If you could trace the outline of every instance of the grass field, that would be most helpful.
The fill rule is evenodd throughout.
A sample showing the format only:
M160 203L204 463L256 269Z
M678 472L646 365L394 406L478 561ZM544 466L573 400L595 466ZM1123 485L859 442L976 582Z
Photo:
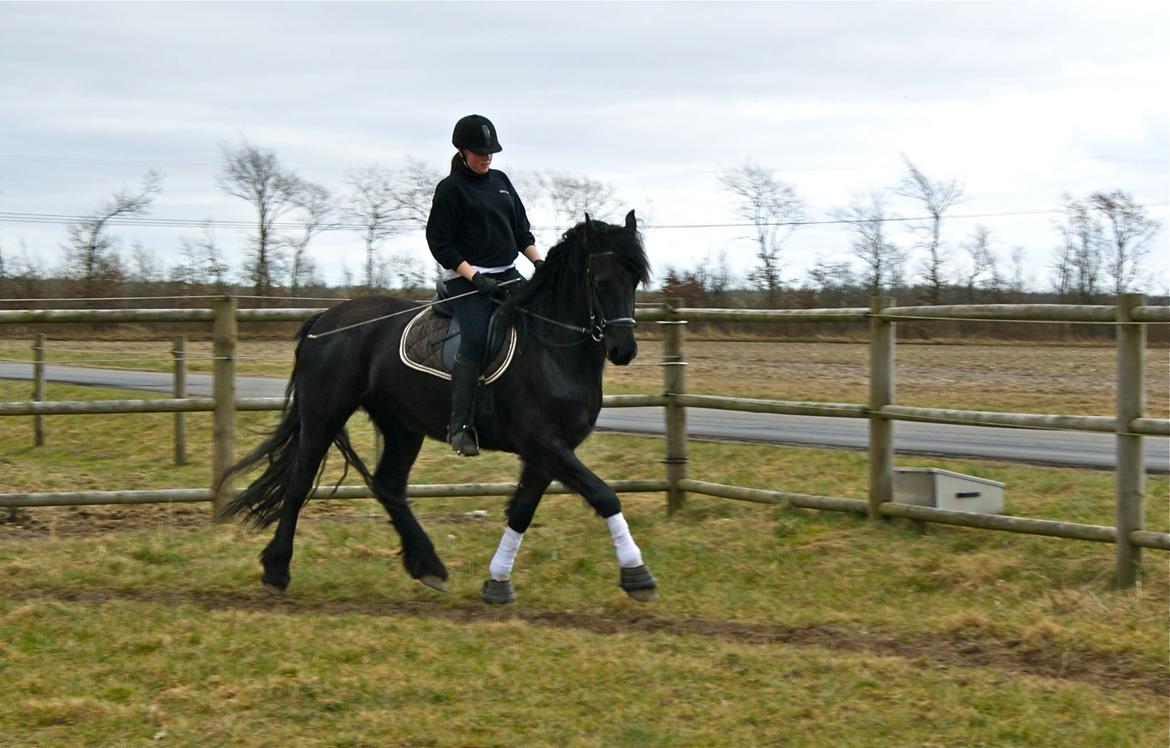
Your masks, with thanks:
M604 525L574 497L547 498L524 542L513 576L520 602L502 610L481 605L477 594L503 525L503 499L418 500L415 509L451 572L450 593L442 596L407 578L397 557L397 539L373 501L314 501L302 513L289 598L274 601L259 590L257 556L270 534L210 523L206 506L188 505L21 510L0 519L0 746L175 744L179 745L464 746L554 745L771 746L1165 745L1168 737L1168 578L1165 552L1146 551L1143 585L1131 591L1111 589L1112 545L899 523L696 497L668 520L661 494L624 495L625 513L662 590L659 602L638 606L617 589L617 568ZM0 492L198 486L209 481L210 416L191 414L191 465L169 466L171 415L50 417L47 446L32 450L29 418L0 418ZM1014 409L1108 414L1110 350L1078 349L1062 358L1020 349L1020 365L980 366L946 346L901 346L898 384L925 405ZM726 349L689 345L692 390L797 399L864 402L864 354L848 345L781 350L787 376L776 376L776 354L736 346L743 369L722 378L711 372ZM789 491L864 498L866 457L854 452L693 442L691 475L708 480ZM1112 525L1112 474L982 461L899 458L898 465L931 465L1005 481L1011 514ZM660 477L662 444L651 438L598 435L579 452L609 479ZM463 461L428 443L412 477L415 483L515 480L515 458L494 454ZM1170 530L1170 485L1160 476L1149 481L1147 527ZM658 368L611 369L611 391L656 392ZM49 385L49 399L124 398L126 393ZM369 426L357 418L350 426L361 454L373 450ZM27 384L0 382L0 400L27 400ZM242 432L261 431L274 414L241 414ZM1050 388L1039 372L1058 364L1065 379ZM1165 402L1164 362L1149 401ZM960 398L954 387L980 393L981 406ZM276 350L259 366L288 367ZM651 341L642 351L649 364L660 352ZM257 437L240 433L241 450ZM340 477L336 459L325 480Z

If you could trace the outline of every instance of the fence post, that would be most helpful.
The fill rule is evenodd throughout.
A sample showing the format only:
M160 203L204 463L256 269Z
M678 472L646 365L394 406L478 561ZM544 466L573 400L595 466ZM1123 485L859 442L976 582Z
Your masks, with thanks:
M1142 436L1131 432L1131 420L1143 416L1145 408L1144 370L1146 342L1146 327L1142 324L1132 322L1132 309L1145 303L1143 294L1123 294L1118 297L1117 325L1116 492L1116 586L1123 588L1133 587L1140 578L1142 550L1130 541L1130 532L1144 528L1144 512L1145 474Z
M664 418L666 445L665 463L668 485L668 514L672 514L683 507L687 495L679 486L679 481L687 477L686 409L677 402L677 396L685 393L685 362L682 350L683 333L687 324L686 320L660 321L664 339L663 367L664 395L667 400L664 410Z
M238 332L236 299L229 294L215 301L212 306L215 312L213 334L213 390L214 404L213 427L213 486L217 483L233 462L235 419L235 361ZM213 497L216 514L223 508L230 496L230 482L224 482L219 493Z
M185 350L186 336L180 335L175 337L173 351L173 397L179 399L187 397L187 374ZM174 462L176 466L182 466L187 464L186 444L187 440L187 413L177 411L174 415Z
M33 400L38 402L45 400L45 345L46 335L38 333L35 337L33 347L34 358L33 363ZM44 416L36 414L33 418L34 434L34 445L38 447L45 445Z
M879 504L893 499L893 475L894 461L893 438L893 422L879 414L881 407L894 403L895 337L895 323L878 318L881 309L895 305L892 297L873 297L870 302L869 330L870 334L869 451L869 467L868 516L871 520L880 518Z

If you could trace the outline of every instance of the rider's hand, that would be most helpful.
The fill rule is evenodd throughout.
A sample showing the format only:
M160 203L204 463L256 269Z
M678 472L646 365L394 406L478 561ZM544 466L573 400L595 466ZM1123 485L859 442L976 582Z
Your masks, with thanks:
M533 262L534 274L544 263L544 259L538 259Z
M472 276L471 281L480 294L490 297L498 297L502 291L498 282L491 278L486 277L481 272L477 272Z

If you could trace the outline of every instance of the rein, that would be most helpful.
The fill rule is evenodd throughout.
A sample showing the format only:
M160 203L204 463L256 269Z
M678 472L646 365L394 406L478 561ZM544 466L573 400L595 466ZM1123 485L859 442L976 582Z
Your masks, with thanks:
M636 320L632 317L620 317L610 320L605 317L604 310L599 297L596 281L593 276L591 266L593 254L587 255L586 274L587 297L589 302L589 328L563 322L524 308L516 307L515 311L554 326L587 336L597 343L602 342L605 331L611 327L636 327ZM419 307L413 307L329 330L324 332L305 335L309 339L318 339L408 313L417 313L419 308L425 308L470 296L479 293L476 289L462 294L420 303ZM524 281L523 277L499 283L501 287ZM597 252L596 256L613 255L614 251ZM498 304L504 303L493 299Z
M477 289L460 294L421 303L417 307L413 307L337 328L321 333L305 335L309 339L317 339L398 316L409 313L417 313L419 308L426 308L480 293ZM498 284L504 286L524 280L518 278Z

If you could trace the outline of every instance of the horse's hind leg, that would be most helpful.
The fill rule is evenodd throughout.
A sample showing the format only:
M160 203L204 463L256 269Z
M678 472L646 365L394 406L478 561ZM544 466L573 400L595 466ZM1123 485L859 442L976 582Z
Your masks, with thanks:
M375 415L375 422L382 433L384 446L382 455L374 474L374 488L376 496L387 512L391 522L401 539L403 564L410 576L439 591L447 591L445 583L449 574L436 552L432 542L415 517L406 499L406 491L409 472L420 450L424 437L420 434L412 433L399 426L394 419L384 414Z
M263 568L261 580L265 589L273 594L283 594L290 583L290 564L293 552L293 542L299 513L313 485L318 469L330 446L333 436L340 430L341 424L331 428L307 428L302 426L297 447L296 456L288 471L284 489L284 498L277 527L273 538L262 552L260 557Z

